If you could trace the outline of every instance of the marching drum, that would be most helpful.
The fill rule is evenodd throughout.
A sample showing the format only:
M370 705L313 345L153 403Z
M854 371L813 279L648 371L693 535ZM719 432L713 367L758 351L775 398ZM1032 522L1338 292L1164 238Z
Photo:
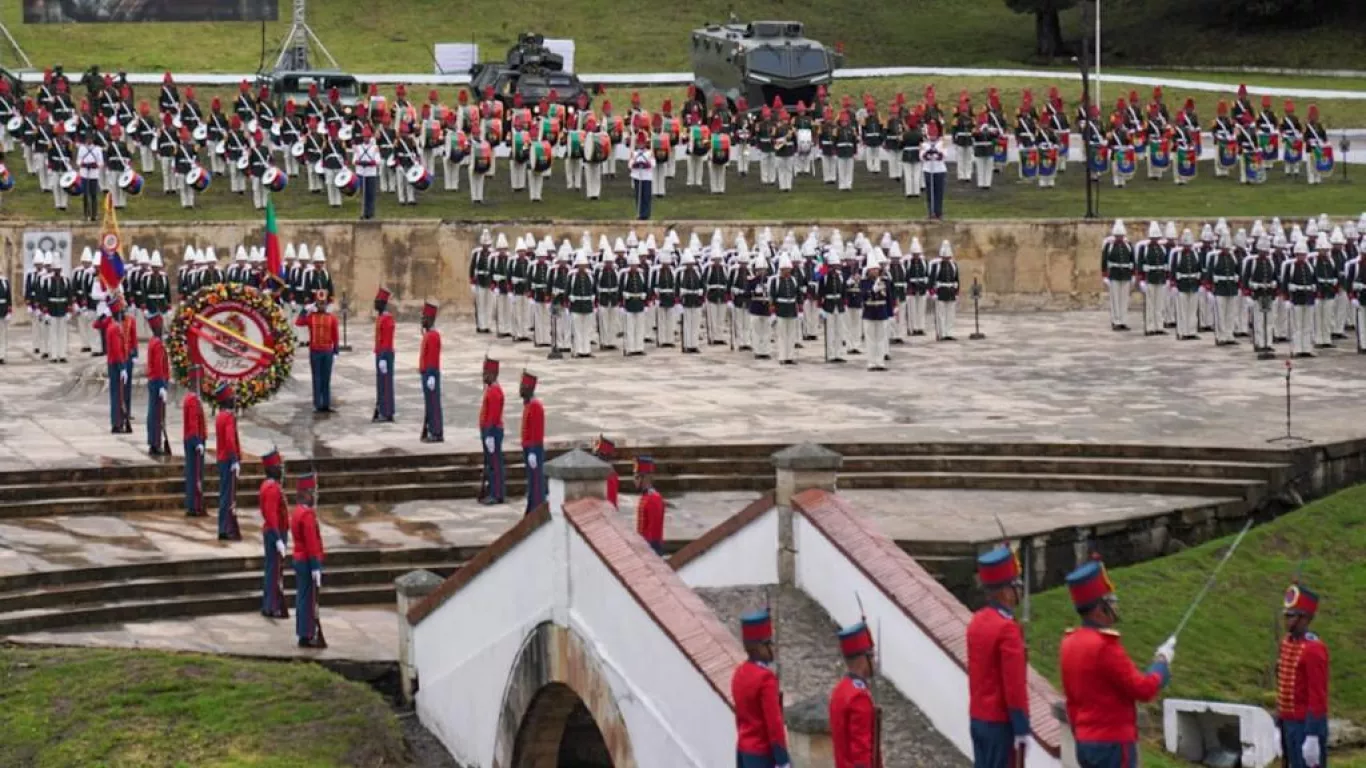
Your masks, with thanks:
M326 170L323 161L320 159L316 161L313 167L313 171L316 175L320 176L324 176Z
M0 192L11 190L15 184L15 179L8 169L4 164L0 164Z
M1108 146L1095 144L1091 144L1090 163L1090 171L1097 174L1105 172L1109 166L1109 157Z
M17 115L7 120L6 127L8 131L13 132L19 130L23 124L23 117Z
M349 169L343 169L339 171L334 179L334 184L345 196L350 197L355 195L360 188L361 183L360 178L354 172Z
M1315 170L1321 175L1325 177L1329 176L1333 172L1335 164L1332 145L1319 144L1314 146L1313 151L1313 158L1315 166Z
M1195 177L1197 170L1198 152L1192 148L1183 148L1177 150L1177 173L1181 178L1190 179Z
M254 118L247 121L245 126L248 134L253 135L258 131L259 124L257 119Z
M1045 178L1051 178L1055 176L1058 164L1059 150L1057 147L1048 147L1039 151L1038 176Z
M122 172L117 179L117 184L120 189L131 195L136 196L140 194L143 188L145 182L143 177L131 168Z
M186 174L185 183L197 191L202 192L209 188L211 181L211 174L201 166L195 166Z
M1266 179L1266 168L1260 152L1255 151L1243 154L1242 159L1244 165L1244 171L1247 181L1256 184L1262 184Z
M1303 159L1304 144L1302 139L1294 138L1284 142L1284 162L1288 164L1299 164Z
M79 121L77 117L73 116L65 121L64 125L66 133L73 136L79 127Z
M207 126L201 123L192 132L192 137L194 141L202 143L206 141L208 137L208 130Z
M244 154L238 158L235 164L237 169L245 171L249 166L249 160L248 155Z
M1114 156L1114 161L1119 175L1125 180L1131 179L1136 171L1136 152L1134 146L1126 146L1117 150Z
M431 173L422 165L415 165L406 171L405 176L407 181L411 184L419 191L425 191L430 187L432 179Z
M85 186L85 180L75 171L66 171L59 176L59 185L68 193L74 195L79 195L83 194Z
M262 184L273 192L281 192L286 188L288 180L288 176L276 167L272 166L267 168L262 177Z
M301 140L292 144L289 151L291 156L294 158L301 158L305 155L306 149L304 142Z
M1021 174L1024 178L1029 179L1036 178L1038 173L1040 161L1040 153L1038 147L1028 147L1026 148L1021 148L1019 157Z
M226 140L215 143L213 147L213 153L220 156L225 155L226 151Z
M348 142L352 140L353 136L353 129L352 125L348 123L341 127L338 132L338 139L343 142Z
M803 156L809 155L813 148L813 133L811 129L805 128L797 129L797 145L798 153Z

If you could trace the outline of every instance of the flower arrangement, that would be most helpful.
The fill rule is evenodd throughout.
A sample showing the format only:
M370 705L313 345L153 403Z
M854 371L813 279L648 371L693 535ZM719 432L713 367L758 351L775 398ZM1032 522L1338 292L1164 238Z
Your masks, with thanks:
M203 288L173 309L168 335L167 349L175 381L188 388L190 381L190 368L198 363L192 353L192 329L199 325L201 317L218 305L230 303L260 319L268 330L262 346L271 352L245 376L231 379L218 376L206 365L200 380L200 397L211 402L220 383L226 382L235 390L237 408L247 408L270 399L290 377L296 342L292 327L283 308L270 293L243 284L219 284Z

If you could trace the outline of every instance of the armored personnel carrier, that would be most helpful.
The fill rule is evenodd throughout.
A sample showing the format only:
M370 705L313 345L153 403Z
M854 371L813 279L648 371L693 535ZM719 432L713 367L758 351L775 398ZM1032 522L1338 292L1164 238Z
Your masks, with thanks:
M751 109L757 109L778 96L789 106L799 101L814 102L818 86L831 84L834 70L843 65L843 54L805 36L803 23L793 21L755 21L742 24L733 19L727 24L709 24L692 32L691 55L695 83L709 104L719 92L732 107L743 96Z
M471 68L470 97L473 102L481 100L486 87L492 87L496 99L511 107L515 95L520 94L524 104L530 107L538 103L552 91L556 93L556 103L577 107L579 94L588 91L575 75L563 71L564 58L545 47L543 35L522 32L515 44L508 51L504 62L477 63Z

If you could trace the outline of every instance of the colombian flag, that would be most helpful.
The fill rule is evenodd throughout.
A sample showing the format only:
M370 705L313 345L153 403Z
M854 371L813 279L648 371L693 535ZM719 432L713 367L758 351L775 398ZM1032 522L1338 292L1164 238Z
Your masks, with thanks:
M119 240L118 227L111 193L106 192L100 240L100 263L99 272L101 280L108 291L113 294L119 290L125 271L124 265L119 254Z
M267 272L281 281L284 273L276 217L272 199L268 201L266 211L265 234L265 256Z

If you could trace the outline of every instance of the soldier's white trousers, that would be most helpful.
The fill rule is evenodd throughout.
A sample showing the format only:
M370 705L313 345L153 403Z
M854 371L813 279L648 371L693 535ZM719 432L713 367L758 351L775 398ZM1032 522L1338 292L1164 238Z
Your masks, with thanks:
M67 360L69 316L61 317L50 317L47 328L48 332L48 353L51 359Z
M1334 311L1334 300L1321 298L1315 303L1314 338L1315 346L1328 346L1332 343L1331 333Z
M644 352L644 336L645 312L625 312L624 350L628 353Z
M1358 306L1353 309L1355 316L1355 327L1357 346L1358 352L1366 352L1366 306ZM4 350L3 341L0 341L0 358L3 358ZM3 334L3 328L0 326L0 334Z
M31 315L30 330L30 336L33 350L35 354L44 355L48 346L46 316L39 314Z
M675 316L677 308L668 308L656 307L652 320L655 325L659 346L672 346L675 342Z
M393 192L396 184L396 170L385 165L381 165L379 175L379 191L383 193Z
M528 174L528 181L529 199L533 201L541 201L545 176L544 172L533 171Z
M1313 342L1315 305L1292 305L1290 309L1290 316L1292 352L1296 354L1312 354Z
M844 359L844 354L842 332L843 323L841 319L843 312L833 314L822 312L821 317L824 337L825 357L826 361L840 360Z
M1199 328L1204 329L1213 330L1215 319L1215 308L1213 295L1203 288L1198 290L1198 314Z
M1235 311L1233 332L1237 335L1246 335L1248 331L1249 314L1253 304L1250 298L1239 295Z
M809 338L813 339L819 335L820 329L819 311L813 298L808 297L803 302L803 311L801 315L800 330L800 334L803 339Z
M511 303L513 297L500 291L495 293L495 301L494 299L496 332L498 336L506 336L512 334L512 320Z
M549 346L552 342L551 313L549 303L536 302L534 306L533 329L533 338L536 346Z
M761 183L768 184L774 183L776 179L775 161L777 157L771 152L760 152L759 162L760 170L760 179Z
M1316 169L1313 162L1307 162L1305 164L1307 184L1316 185L1322 183L1322 176Z
M747 318L749 322L752 348L756 357L767 357L771 355L772 319L768 314L760 315L748 314Z
M731 306L731 326L735 340L734 344L737 350L742 350L750 347L750 329L747 310L743 307Z
M902 178L904 172L903 167L904 164L900 161L900 150L890 150L884 147L881 151L884 160L888 166L888 177L894 180L898 180Z
M611 152L608 155L603 164L603 175L610 177L615 177L616 173L617 158L617 150L620 145L614 145Z
M704 309L700 307L686 308L682 308L682 345L685 350L699 349L702 343L702 335L701 328Z
M912 333L922 333L926 330L928 294L915 295L908 295L909 327Z
M977 188L986 189L991 187L994 175L993 159L989 156L987 157L973 157L973 164Z
M837 159L832 155L821 155L820 159L822 180L827 184L832 184L836 183L838 178L837 171Z
M881 147L864 147L864 157L866 170L870 173L881 173L883 150Z
M722 302L707 302L705 306L706 317L704 325L709 332L709 343L725 342L727 330L725 320L727 305Z
M1167 295L1167 286L1163 284L1153 284L1144 282L1140 284L1144 293L1144 329L1145 333L1161 331L1163 327L1163 320Z
M148 146L139 146L138 149L141 168L144 175L148 175L154 172L156 156Z
M447 191L459 191L460 186L461 164L454 162L448 159L443 159L442 164L444 189Z
M782 361L795 360L795 348L800 332L800 317L791 318L777 318L776 334L777 338L777 360Z
M297 178L300 172L299 160L287 151L283 155L283 161L285 173L291 178ZM382 178L384 169L381 168L380 175Z
M1277 338L1284 339L1289 338L1290 312L1289 308L1283 300L1275 300L1273 304L1271 316L1273 339Z
M1215 337L1216 342L1226 342L1233 341L1237 314L1241 301L1241 296L1216 296Z
M735 156L739 175L744 176L748 174L752 158L751 147L747 144L741 144L737 147L733 147L732 152Z
M477 330L483 330L488 328L488 317L489 291L485 288L476 285L472 287L474 302L475 324Z
M777 186L780 191L791 191L792 187L794 171L793 164L793 157L775 157Z
M889 343L892 341L904 340L906 333L906 320L908 313L908 302L903 300L897 303L892 317L888 322L888 333Z
M941 340L953 337L958 303L954 301L936 301L934 308L937 338Z
M850 157L848 158L836 158L837 184L837 188L841 190L847 190L852 189L854 169L854 158Z
M1166 293L1163 303L1163 320L1164 324L1174 324L1176 321L1176 306L1178 293L1174 285L1168 283L1163 289Z
M54 206L59 209L65 210L69 202L69 195L65 188L61 185L60 180L54 178L51 187L54 200Z
M1272 345L1272 339L1268 332L1268 328L1269 312L1265 316L1260 308L1254 304L1252 310L1252 336L1254 349L1269 349Z
M181 204L183 208L193 208L195 204L196 192L195 188L189 184L184 183L183 177L177 177L180 178L179 189L179 195Z
M590 312L588 313L570 313L572 332L572 348L574 356L583 356L591 354L591 344L595 314Z
M519 340L529 339L532 335L535 320L534 311L534 302L529 296L518 296L517 301L517 314L519 321L516 337Z
M976 162L972 155L972 147L961 147L955 145L955 158L956 178L960 181L972 181L975 172Z
M888 320L868 320L864 319L863 324L864 334L868 344L867 369L872 370L885 370L887 358L889 354Z
M905 196L910 197L915 197L920 195L923 190L922 163L912 163L900 162L902 183Z
M600 319L600 346L616 348L620 342L618 337L622 334L623 310L619 307L601 307L599 311Z
M552 309L554 317L553 322L555 341L555 348L563 350L571 350L572 323L565 308Z
M1335 305L1334 322L1332 328L1332 332L1344 336L1351 308L1347 292L1343 290L1340 290L1334 301Z
M601 163L584 163L582 171L583 175L585 194L588 199L598 199L601 194L602 174L603 168Z
M511 163L510 179L511 189L514 191L519 191L525 188L528 171L528 164L515 161Z
M709 163L707 168L710 190L713 193L724 193L726 190L726 179L727 165L718 163Z
M703 182L703 167L706 163L706 156L700 156L688 154L686 158L687 172L687 186L702 186Z
M9 317L0 317L0 361L4 361L7 357L9 338Z
M1198 331L1197 322L1197 307L1200 298L1198 294L1193 292L1178 292L1176 299L1176 321L1177 327L1176 331L1178 338L1184 338L1196 336Z
M472 202L483 202L484 198L484 191L487 175L476 173L471 164L469 172L470 197Z
M264 209L266 205L268 195L268 191L260 177L253 176L251 180L251 188L254 208L258 210ZM331 190L336 190L336 194L338 198L338 207L340 204L341 191L332 186Z
M172 158L166 157L158 157L159 165L163 183L163 193L174 192L177 188L176 180L178 176L174 170Z
M1108 290L1110 314L1110 321L1112 326L1127 325L1127 319L1131 287L1131 281L1125 280L1121 281L1111 279L1109 283Z
M667 171L663 164L657 164L652 171L653 179L652 191L654 197L664 197L666 194L666 181L668 176Z
M572 190L582 188L582 169L585 164L583 160L578 158L565 158L564 166L565 172L566 188Z
M861 352L863 347L861 309L845 310L842 316L842 320L844 324L843 335L847 351L851 353Z
M396 177L395 186L396 197L399 204L412 203L416 202L416 190L412 183L407 181L406 176L401 174Z

